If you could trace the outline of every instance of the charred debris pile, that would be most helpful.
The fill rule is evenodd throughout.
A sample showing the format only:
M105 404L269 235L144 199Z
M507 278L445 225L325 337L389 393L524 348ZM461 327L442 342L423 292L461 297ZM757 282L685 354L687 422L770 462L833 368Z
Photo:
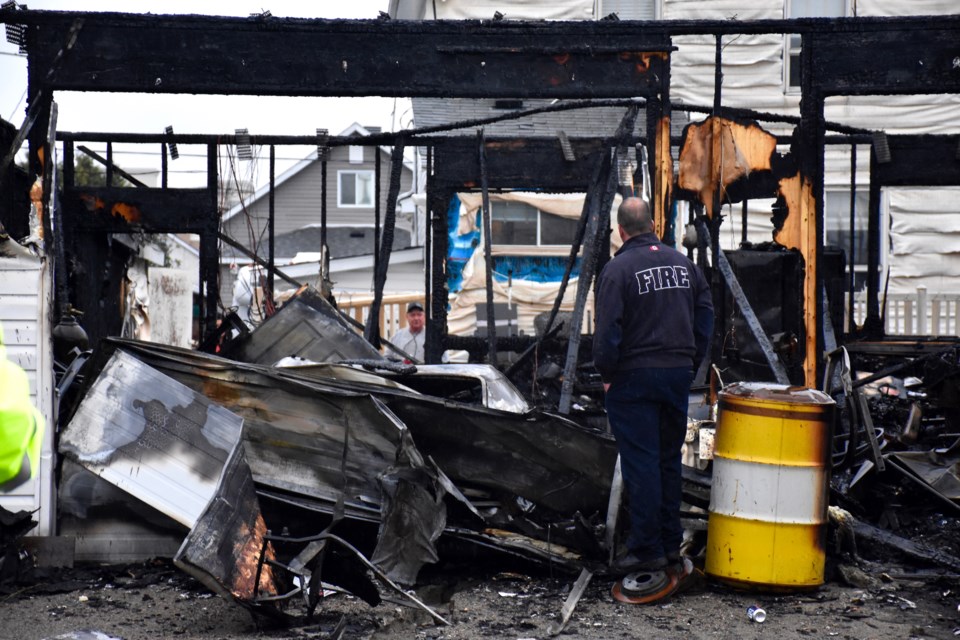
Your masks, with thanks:
M599 398L584 399L580 420L535 408L500 371L485 365L408 366L385 359L349 327L320 295L307 288L258 328L222 345L219 356L119 338L105 340L66 371L77 383L65 390L58 449L64 458L159 511L186 532L174 563L216 592L265 617L289 621L294 598L311 615L329 589L348 591L374 606L385 598L425 609L438 624L446 620L409 592L423 566L454 559L472 561L493 554L534 570L536 565L582 578L604 571L617 544L616 447L612 437L594 424ZM839 578L857 584L879 570L932 580L956 580L960 566L960 344L935 343L920 354L852 347L829 354L825 379L836 404L828 554ZM713 424L709 389L691 396L691 417L685 456L685 520L689 555L703 553L710 492L709 443L698 440ZM8 568L23 529L4 526Z

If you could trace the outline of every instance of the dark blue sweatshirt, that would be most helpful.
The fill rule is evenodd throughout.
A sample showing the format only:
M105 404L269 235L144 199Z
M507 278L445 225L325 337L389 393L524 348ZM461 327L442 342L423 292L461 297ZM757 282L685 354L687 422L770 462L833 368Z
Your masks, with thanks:
M600 275L595 295L596 321L593 348L594 363L605 382L610 382L617 372L646 367L697 367L705 355L713 325L713 309L710 289L700 270L683 254L661 243L654 233L644 233L630 238L607 264Z

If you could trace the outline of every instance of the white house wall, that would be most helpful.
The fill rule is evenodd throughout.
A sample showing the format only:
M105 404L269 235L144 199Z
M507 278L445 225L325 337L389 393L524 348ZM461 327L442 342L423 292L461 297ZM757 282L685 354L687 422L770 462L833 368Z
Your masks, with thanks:
M425 279L422 261L399 264L391 264L389 269L385 288L386 292L423 292ZM349 292L356 293L371 292L373 288L373 272L371 268L363 268L347 271L343 271L331 273L331 278L334 283L333 287L336 292Z
M32 534L45 536L54 534L56 510L53 488L53 441L55 421L53 411L53 367L51 329L48 312L52 307L50 264L23 251L22 255L0 258L0 321L3 325L3 337L8 359L20 366L27 374L30 386L31 399L44 416L46 430L41 451L40 467L33 479L8 493L0 492L0 505L12 512L40 510L35 516L39 524Z

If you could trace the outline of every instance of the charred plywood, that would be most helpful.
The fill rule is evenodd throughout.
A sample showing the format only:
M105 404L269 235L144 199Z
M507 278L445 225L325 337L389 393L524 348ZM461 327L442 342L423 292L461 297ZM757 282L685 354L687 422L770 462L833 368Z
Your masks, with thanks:
M772 171L771 161L776 149L776 137L764 130L756 122L739 122L720 117L711 117L700 123L693 123L685 129L680 151L678 184L679 188L694 193L705 208L710 217L714 216L714 197L720 190L721 202L727 200L725 192L731 185L755 172Z
M201 232L216 228L215 210L206 189L138 189L111 187L78 187L67 190L64 199L64 210L72 214L65 218L73 229L93 230L105 232L126 233L141 227L153 232Z
M243 423L241 418L123 352L115 352L91 387L61 436L60 452L96 474L188 527L193 526L214 494L223 468L232 449L239 443Z
M803 285L803 317L805 332L803 351L804 355L804 383L811 387L816 387L818 358L817 339L817 317L820 311L816 271L817 267L818 227L816 220L817 205L810 180L799 174L781 179L779 194L786 206L786 217L775 231L774 238L780 244L788 248L799 250L804 260L805 274Z

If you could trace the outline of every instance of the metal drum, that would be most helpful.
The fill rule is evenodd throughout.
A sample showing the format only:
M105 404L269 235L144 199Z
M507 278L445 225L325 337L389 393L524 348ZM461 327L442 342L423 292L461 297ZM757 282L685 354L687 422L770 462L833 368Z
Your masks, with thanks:
M724 581L744 586L769 587L811 587L823 584L827 519L829 469L834 401L821 391L770 383L735 383L719 393L719 416L716 433L705 570L708 574Z

